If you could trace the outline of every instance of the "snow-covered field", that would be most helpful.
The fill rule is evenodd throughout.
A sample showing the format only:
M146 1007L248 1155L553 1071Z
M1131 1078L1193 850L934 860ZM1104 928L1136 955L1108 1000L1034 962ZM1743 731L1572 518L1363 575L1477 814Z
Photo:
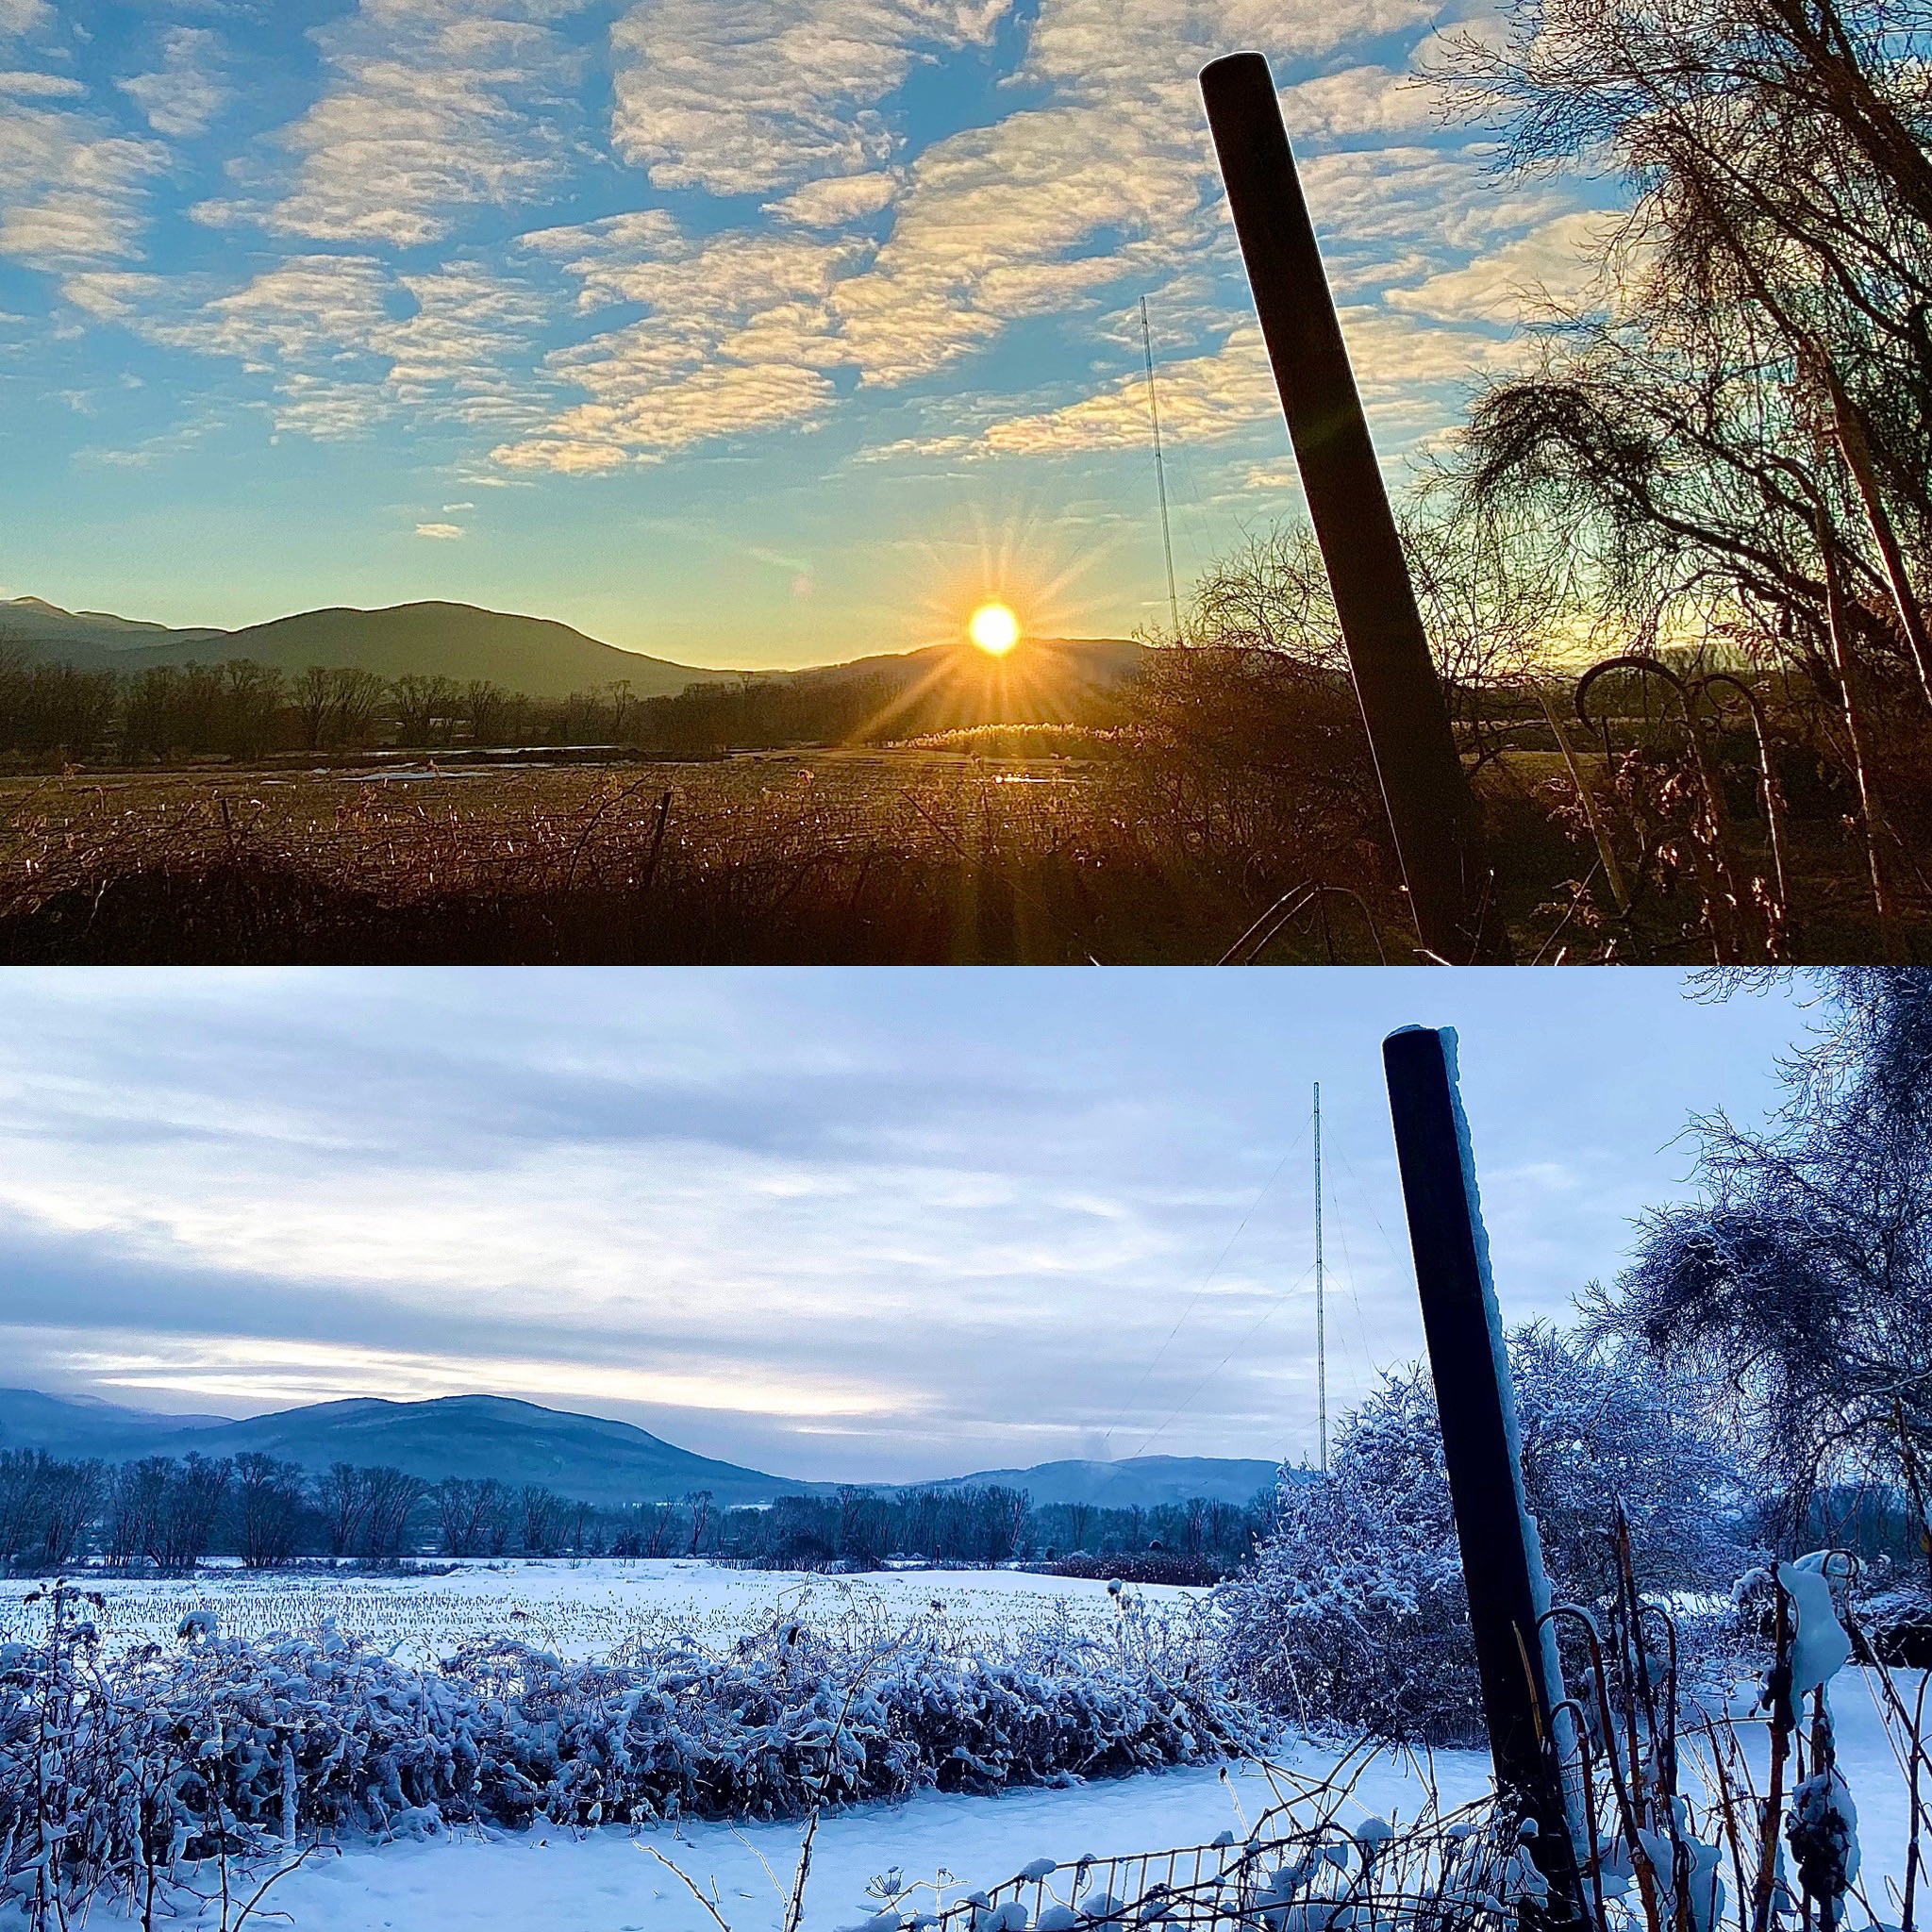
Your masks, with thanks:
M224 1635L258 1640L276 1631L313 1637L330 1618L341 1632L392 1651L400 1660L424 1663L464 1644L508 1636L575 1660L622 1660L633 1649L681 1639L716 1652L783 1616L802 1616L821 1630L857 1636L941 1620L963 1638L1001 1639L1037 1626L1048 1614L1065 1614L1098 1635L1112 1627L1119 1612L1104 1583L1003 1571L916 1571L845 1577L733 1570L680 1559L509 1560L465 1563L453 1575L395 1577L205 1571L192 1580L76 1579L107 1599L97 1621L109 1650L142 1641L172 1642L187 1612L212 1609ZM38 1635L45 1612L25 1601L36 1585L0 1581L0 1642ZM1194 1592L1176 1588L1135 1586L1135 1595L1152 1610L1181 1610Z
M353 1845L284 1879L270 1896L298 1932L391 1932L448 1925L491 1932L717 1932L715 1923L653 1854L654 1848L715 1893L731 1932L775 1932L800 1844L795 1824L705 1824L631 1832L614 1827L575 1838L549 1829L386 1845ZM1209 1842L1223 1829L1244 1832L1275 1795L1261 1768L1246 1764L1220 1773L1191 1768L1062 1790L1018 1790L991 1798L923 1793L899 1806L861 1806L825 1818L817 1836L804 1932L835 1932L858 1924L878 1909L866 1889L873 1877L897 1866L908 1880L941 1881L946 1900L998 1883L1041 1857L1062 1861ZM1903 1873L1907 1824L1904 1790L1865 1683L1847 1674L1835 1690L1842 1762L1858 1804L1866 1884L1881 1918L1888 1916L1882 1880ZM1389 1754L1365 1773L1344 1823L1374 1812L1395 1821L1415 1815L1424 1794L1418 1765ZM1445 1807L1480 1797L1489 1786L1486 1754L1439 1752L1429 1766ZM1319 1774L1332 1754L1307 1743L1284 1756L1286 1764ZM95 1914L99 1926L125 1923ZM913 1902L930 1910L930 1891Z
M1105 1584L1002 1572L919 1572L844 1578L727 1571L694 1562L640 1561L475 1563L444 1577L253 1577L238 1572L180 1582L100 1581L108 1645L171 1641L188 1610L213 1609L225 1635L316 1634L327 1624L420 1662L488 1637L509 1636L580 1659L621 1657L631 1648L678 1639L716 1652L785 1615L871 1635L939 1619L963 1641L1013 1639L1052 1617L1104 1633L1121 1615ZM355 1932L458 1925L475 1932L718 1932L715 1922L654 1852L710 1889L730 1932L769 1932L779 1924L799 1843L796 1824L689 1824L643 1830L458 1832L424 1842L349 1842L279 1882L267 1902L300 1932ZM891 1868L941 1888L946 1898L992 1886L1039 1857L1066 1861L1208 1842L1224 1828L1242 1834L1275 1796L1260 1767L1194 1768L987 1797L923 1793L901 1805L862 1805L825 1817L817 1839L805 1932L838 1932L877 1910L867 1882ZM1903 1871L1907 1819L1904 1787L1866 1683L1848 1672L1835 1687L1841 1759L1858 1806L1867 1885L1883 1918L1883 1878ZM1413 1816L1424 1799L1421 1767L1391 1754L1364 1774L1351 1815ZM1485 1755L1437 1753L1430 1768L1443 1804L1467 1802L1488 1787ZM32 1634L42 1611L24 1602L31 1585L0 1584L0 1639ZM1189 1616L1192 1591L1134 1591L1155 1615ZM1320 1772L1333 1754L1303 1742L1284 1761ZM96 1907L93 1924L125 1924Z

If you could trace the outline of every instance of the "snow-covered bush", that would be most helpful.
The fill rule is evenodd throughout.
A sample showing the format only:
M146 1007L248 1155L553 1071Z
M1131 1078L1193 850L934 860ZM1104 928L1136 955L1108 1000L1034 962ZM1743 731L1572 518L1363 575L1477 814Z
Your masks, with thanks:
M856 1799L898 1797L924 1786L974 1792L1219 1758L1258 1746L1263 1730L1252 1713L1221 1692L1199 1649L1124 1615L1118 1641L1104 1642L1051 1626L998 1655L924 1638L850 1650L795 1622L775 1626L723 1657L674 1645L620 1664L577 1664L508 1641L458 1652L440 1669L412 1669L335 1633L252 1644L196 1626L178 1650L149 1646L108 1661L71 1618L58 1641L0 1654L0 1899L130 1890L151 1870L325 1831L422 1836L459 1823L517 1826L540 1819L566 1827L674 1817L765 1818Z
M1423 1365L1397 1371L1341 1426L1329 1477L1283 1481L1276 1526L1247 1571L1221 1590L1224 1659L1231 1682L1303 1723L1367 1728L1390 1736L1453 1741L1480 1728L1479 1690L1433 1387ZM1527 1499L1537 1517L1555 1596L1588 1603L1600 1599L1613 1580L1611 1528L1618 1502L1626 1510L1636 1570L1653 1591L1723 1591L1750 1559L1735 1531L1743 1495L1734 1464L1692 1422L1688 1403L1650 1361L1531 1324L1508 1339Z

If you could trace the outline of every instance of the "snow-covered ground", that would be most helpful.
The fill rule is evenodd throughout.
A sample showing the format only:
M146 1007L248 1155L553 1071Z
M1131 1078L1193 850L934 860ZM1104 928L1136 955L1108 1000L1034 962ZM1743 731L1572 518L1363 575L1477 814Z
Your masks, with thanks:
M632 1647L681 1637L715 1650L785 1614L872 1632L936 1617L965 1637L1011 1638L1058 1614L1107 1631L1120 1613L1105 1584L1002 1572L919 1572L844 1578L728 1571L680 1560L571 1563L513 1560L438 1577L255 1577L237 1572L177 1582L101 1581L109 1646L147 1640L170 1643L187 1610L213 1608L225 1634L316 1633L330 1617L338 1628L420 1661L489 1636L508 1635L580 1659L620 1656ZM710 1889L731 1932L769 1932L779 1924L799 1843L797 1825L699 1824L635 1832L615 1826L575 1837L547 1826L520 1834L465 1832L425 1842L346 1844L282 1880L266 1901L300 1932L369 1932L458 1925L475 1932L717 1932L716 1924L654 1851ZM991 1886L1041 1857L1062 1861L1204 1843L1226 1828L1241 1833L1274 1799L1262 1769L1245 1764L1227 1771L1187 1769L1060 1790L1017 1790L993 1798L923 1793L899 1806L863 1806L825 1817L818 1837L805 1918L807 1932L854 1926L878 1908L867 1882L895 1866L910 1880L940 1881L947 1897ZM1882 1881L1903 1872L1907 1822L1905 1789L1866 1681L1847 1672L1834 1689L1840 1757L1858 1807L1866 1882L1881 1917L1889 1917ZM1391 1754L1363 1775L1354 1814L1413 1817L1424 1798L1419 1767ZM1431 1769L1443 1803L1477 1798L1488 1786L1484 1754L1437 1753ZM0 1584L0 1639L30 1634L42 1611L23 1602L31 1585ZM1137 1589L1150 1609L1185 1616L1192 1591ZM1307 1742L1284 1759L1307 1771L1324 1770L1332 1753ZM108 1928L125 1923L96 1909L92 1923ZM1918 1677L1898 1673L1909 1702Z
M682 1639L717 1651L782 1616L804 1616L817 1627L858 1634L940 1617L963 1636L1000 1638L1037 1626L1057 1604L1097 1634L1111 1628L1118 1613L1104 1583L1006 1571L912 1571L845 1577L734 1570L681 1559L512 1560L462 1563L452 1575L393 1576L205 1570L192 1580L75 1579L107 1598L98 1621L109 1650L142 1641L171 1642L189 1610L212 1609L224 1634L256 1640L276 1631L313 1637L330 1617L341 1632L392 1650L401 1660L425 1663L461 1644L509 1636L577 1661L621 1659L629 1649ZM45 1612L25 1601L37 1585L0 1581L0 1641L30 1638L42 1627ZM1173 1587L1133 1587L1148 1607L1178 1607L1196 1592Z
M276 1886L270 1902L292 1918L294 1932L359 1932L453 1925L477 1932L718 1932L714 1922L653 1854L653 1847L709 1890L733 1932L775 1932L795 1865L801 1833L794 1824L707 1824L639 1832L611 1827L574 1840L550 1829L498 1837L355 1848L308 1865ZM881 1908L865 1889L874 1876L898 1866L908 1880L942 1881L947 1901L1008 1878L1040 1857L1062 1861L1206 1843L1225 1828L1240 1832L1273 1803L1269 1783L1255 1767L1238 1767L1225 1782L1212 1770L1188 1769L1058 1790L1022 1790L989 1798L923 1793L901 1805L860 1807L824 1818L817 1837L804 1924L807 1932L855 1926ZM1368 1808L1414 1810L1420 1787L1392 1763L1371 1772L1361 1790ZM1487 1759L1457 1752L1437 1760L1445 1796L1475 1797L1486 1788ZM929 1890L911 1903L929 1911ZM94 1925L119 1924L95 1913Z
M447 1925L483 1932L718 1932L715 1924L653 1850L715 1893L731 1932L774 1932L800 1845L797 1825L699 1824L633 1833L615 1827L574 1838L551 1829L343 1849L282 1880L270 1898L298 1932L393 1932ZM940 1881L947 1900L996 1884L1041 1857L1063 1861L1209 1842L1224 1828L1241 1833L1274 1802L1275 1792L1259 1766L1182 1770L1058 1790L1018 1790L993 1798L920 1794L903 1805L858 1807L825 1818L816 1840L804 1932L840 1932L877 1911L867 1884L894 1866L910 1881ZM1880 1917L1898 1918L1881 1887L1903 1871L1907 1824L1905 1792L1865 1681L1847 1674L1835 1689L1841 1759L1858 1805L1866 1885ZM1374 1812L1396 1821L1415 1815L1424 1794L1417 1765L1390 1753L1365 1772L1344 1823ZM1480 1797L1489 1786L1486 1754L1444 1751L1430 1765L1445 1807ZM1282 1760L1307 1772L1324 1772L1330 1754L1306 1743ZM1899 1674L1909 1697L1918 1678ZM913 1902L931 1910L931 1891Z

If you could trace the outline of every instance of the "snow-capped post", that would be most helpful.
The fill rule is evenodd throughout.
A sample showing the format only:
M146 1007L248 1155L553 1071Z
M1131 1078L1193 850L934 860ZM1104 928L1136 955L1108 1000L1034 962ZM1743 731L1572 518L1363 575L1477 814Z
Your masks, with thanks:
M1497 908L1476 805L1457 748L1442 686L1435 668L1266 59L1251 51L1215 60L1199 77L1228 201L1313 524L1332 589L1357 692L1419 936L1424 950L1450 963L1507 963L1509 945Z
M1511 1381L1478 1197L1473 1148L1457 1086L1455 1033L1408 1026L1385 1039L1383 1053L1399 1166L1478 1664L1484 1709L1499 1792L1535 1826L1527 1849L1551 1891L1543 1909L1551 1925L1582 1920L1584 1902L1553 1714L1564 1696L1554 1635L1541 1621L1550 1602L1539 1535L1524 1493Z

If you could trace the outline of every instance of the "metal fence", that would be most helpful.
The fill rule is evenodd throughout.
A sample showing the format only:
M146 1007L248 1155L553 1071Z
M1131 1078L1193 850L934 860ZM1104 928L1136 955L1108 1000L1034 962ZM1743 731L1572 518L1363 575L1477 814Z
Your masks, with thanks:
M1487 1803L1442 1814L1430 1802L1418 1819L1396 1827L1352 1802L1354 1776L1342 1774L1319 1782L1276 1774L1276 1802L1242 1838L1227 1831L1209 1843L1066 1862L1041 1861L989 1890L969 1894L934 1913L905 1914L905 1932L1103 1932L1113 1925L1177 1932L1331 1932L1374 1925L1380 1932L1434 1932L1509 1916L1497 1894L1513 1890L1513 1848L1498 1853Z

